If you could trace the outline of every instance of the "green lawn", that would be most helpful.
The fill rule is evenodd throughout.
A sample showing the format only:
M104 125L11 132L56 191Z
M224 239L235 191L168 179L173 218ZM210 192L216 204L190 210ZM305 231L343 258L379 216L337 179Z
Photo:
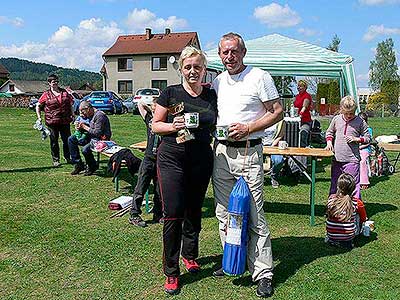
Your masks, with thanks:
M39 133L31 128L35 120L34 113L25 109L0 108L0 299L166 299L163 289L161 225L151 225L145 229L137 228L128 224L127 217L109 219L112 212L107 209L108 201L122 194L131 194L136 179L131 178L126 171L122 172L121 191L115 193L110 175L105 174L106 161L102 162L98 175L89 177L68 175L73 168L67 164L57 169L51 167L49 142L40 140ZM330 163L326 160L318 163L316 194L316 226L309 227L308 183L297 184L285 177L279 190L272 189L267 176L264 187L266 216L271 228L274 259L276 264L274 281L276 288L273 299L400 299L400 229L399 197L400 172L389 177L373 178L371 188L363 193L369 217L375 221L376 229L369 238L362 237L356 241L356 248L347 252L324 245L324 207L330 181ZM211 273L221 259L221 250L214 213L212 192L210 188L204 205L199 260L203 267L202 272L194 276L183 271L181 276L182 292L173 299L255 299L255 288L247 272L242 278L213 279ZM113 139L122 145L128 145L145 139L145 126L138 115L110 116L113 132ZM376 119L370 121L376 135L400 133L398 119ZM327 128L328 120L322 120L323 127ZM148 221L151 215L143 215Z

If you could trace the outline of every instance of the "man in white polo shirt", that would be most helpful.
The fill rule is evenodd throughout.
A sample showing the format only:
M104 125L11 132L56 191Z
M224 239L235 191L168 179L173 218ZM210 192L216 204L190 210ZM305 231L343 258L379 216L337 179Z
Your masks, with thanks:
M269 73L257 68L244 65L243 61L246 51L244 41L240 35L233 33L223 35L219 43L219 55L227 70L222 73L214 80L212 85L218 96L218 113L217 126L229 126L229 140L216 140L214 148L215 152L213 176L214 193L216 205L216 215L219 221L219 231L222 245L224 245L226 235L227 211L229 196L236 181L243 174L252 194L249 219L248 267L254 281L258 283L257 292L258 297L268 297L272 295L273 291L272 285L273 265L270 235L263 208L263 186L264 182L262 144L261 139L264 133L264 129L280 121L283 117L283 111L275 85ZM214 276L224 276L223 270L219 269L214 272ZM244 161L247 139L249 139L245 166Z

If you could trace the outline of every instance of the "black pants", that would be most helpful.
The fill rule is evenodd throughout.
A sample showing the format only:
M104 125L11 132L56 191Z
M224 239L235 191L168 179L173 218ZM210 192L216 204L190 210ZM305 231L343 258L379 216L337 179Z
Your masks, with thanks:
M213 155L211 147L208 143L194 140L181 144L175 144L168 142L162 142L158 149L157 162L157 169L164 215L163 238L163 266L165 275L170 276L177 276L180 274L179 267L179 256L181 251L182 256L188 259L195 259L198 255L199 234L201 229L201 212L202 206L212 172L213 162Z
M310 144L310 138L311 122L302 122L300 128L300 147L308 147Z
M156 159L145 155L140 166L138 174L138 179L133 195L132 205L130 213L133 215L141 214L142 212L140 208L143 202L144 196L150 185L150 182L153 181L154 190L153 203L153 221L159 221L162 217L162 212L160 195L160 191L158 183L156 165Z
M58 140L60 134L63 146L63 153L64 157L67 161L71 159L68 144L68 138L71 134L70 128L70 124L65 124L67 125L49 125L48 127L50 131L50 141L51 153L53 161L60 161L60 150Z

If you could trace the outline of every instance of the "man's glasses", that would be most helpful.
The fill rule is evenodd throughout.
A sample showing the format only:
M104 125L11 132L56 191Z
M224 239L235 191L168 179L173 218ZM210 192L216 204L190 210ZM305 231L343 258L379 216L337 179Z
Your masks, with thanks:
M48 83L52 84L57 84L60 82L57 80L53 80Z

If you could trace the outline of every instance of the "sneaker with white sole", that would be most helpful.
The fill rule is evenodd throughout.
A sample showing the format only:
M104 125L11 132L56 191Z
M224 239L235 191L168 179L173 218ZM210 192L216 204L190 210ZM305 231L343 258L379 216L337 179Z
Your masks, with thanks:
M147 226L146 222L142 219L140 215L132 215L129 219L129 223L135 226L142 227L142 228L147 227Z
M272 188L279 188L279 182L276 180L272 178L271 179L271 184Z

